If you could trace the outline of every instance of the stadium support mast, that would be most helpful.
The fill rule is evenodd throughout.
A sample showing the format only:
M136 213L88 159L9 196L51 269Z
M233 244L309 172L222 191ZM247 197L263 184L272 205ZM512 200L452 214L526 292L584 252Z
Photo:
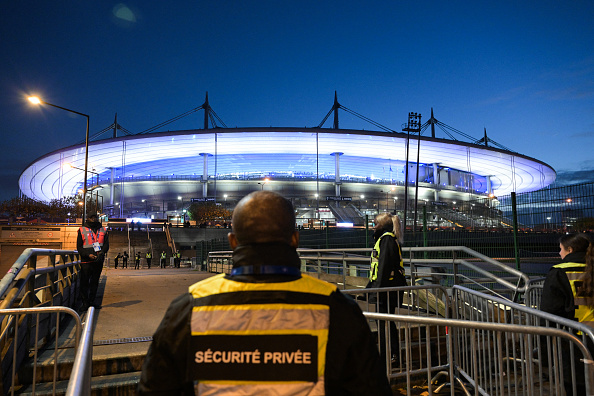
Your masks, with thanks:
M339 125L338 110L340 108L340 104L338 102L337 97L337 93L335 90L335 97L333 106L334 116L334 120L333 129L339 129Z
M431 126L431 137L434 138L435 138L435 125L437 122L437 121L434 116L433 112L433 108L431 108L431 117L429 121L428 121Z
M211 111L208 99L208 92L206 92L206 94L205 101L203 105L204 111L204 129L206 130L208 129L208 125L209 115L210 111Z
M117 113L115 113L114 123L113 128L113 138L117 138L117 131L118 127L117 120Z

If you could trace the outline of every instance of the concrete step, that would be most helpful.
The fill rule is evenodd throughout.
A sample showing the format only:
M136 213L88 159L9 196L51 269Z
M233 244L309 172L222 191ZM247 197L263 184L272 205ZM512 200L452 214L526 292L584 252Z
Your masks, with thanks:
M121 388L127 392L131 379L135 379L134 390L146 355L146 350L138 352L125 352L121 354L113 354L94 356L92 366L92 383L97 385L93 388L110 388L110 393L93 392L93 394L120 394L125 395L133 393L120 393ZM37 359L38 364L35 370L36 383L35 388L35 394L46 394L44 393L37 393L48 388L51 395L53 387L54 367L54 351L43 351ZM74 359L74 348L68 348L58 352L58 363L56 367L56 387L63 387L64 393L72 370ZM32 391L33 367L33 362L29 361L19 372L17 386L18 394L27 394ZM130 373L135 373L131 378Z
M137 395L136 391L140 376L140 371L134 371L120 374L116 374L93 377L91 381L91 396L120 396ZM22 396L29 395L45 396L54 394L54 384L50 382L36 384L34 391L31 385L19 389L14 393ZM55 388L56 388L55 395L65 395L68 385L68 380L56 381Z

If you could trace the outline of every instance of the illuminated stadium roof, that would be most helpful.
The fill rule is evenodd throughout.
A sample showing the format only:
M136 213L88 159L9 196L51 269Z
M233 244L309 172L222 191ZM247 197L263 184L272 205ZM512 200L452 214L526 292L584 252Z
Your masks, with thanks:
M89 142L89 168L88 185L94 185L97 172L100 184L118 183L122 180L176 180L193 177L199 180L204 168L204 158L206 153L209 180L245 180L251 177L281 175L284 179L299 182L301 178L324 178L334 180L337 157L332 153L339 153L340 175L342 183L382 183L389 184L404 180L407 134L340 129L314 128L218 128L154 133L113 138ZM539 160L506 150L477 144L421 136L419 162L429 168L437 164L442 169L451 169L474 175L477 181L489 177L493 193L500 196L515 191L519 193L543 188L554 182L556 174L553 168ZM28 197L45 201L73 195L82 187L85 152L84 143L49 153L37 159L22 172L19 181L20 190ZM409 162L415 164L417 157L417 138L410 136ZM486 186L474 188L486 193Z

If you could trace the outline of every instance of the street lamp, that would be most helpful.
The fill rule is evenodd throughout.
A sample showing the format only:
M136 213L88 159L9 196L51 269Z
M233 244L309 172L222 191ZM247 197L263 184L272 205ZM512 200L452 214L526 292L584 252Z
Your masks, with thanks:
M82 224L84 225L86 218L86 203L87 183L88 161L89 130L90 116L86 114L82 113L66 108L59 106L46 102L35 96L32 96L27 99L34 104L41 104L51 106L57 108L76 114L83 116L87 118L86 130L85 147L85 162L84 171L83 194L83 203Z
M269 180L270 179L266 178L262 181L264 182L258 182L258 186L259 185L261 186L261 190L263 190L264 186Z

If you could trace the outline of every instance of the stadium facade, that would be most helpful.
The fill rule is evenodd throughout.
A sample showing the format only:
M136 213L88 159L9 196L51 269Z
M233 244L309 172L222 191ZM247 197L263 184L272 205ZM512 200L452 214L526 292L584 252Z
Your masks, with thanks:
M421 126L419 113L409 113L409 120L400 133L372 121L339 104L336 95L333 107L321 124L313 128L222 128L216 125L216 120L224 124L209 105L207 96L203 105L168 122L204 108L204 129L146 133L167 124L133 135L114 121L112 138L89 141L87 189L106 215L113 217L179 218L191 202L210 201L231 209L239 199L252 191L265 189L279 192L292 201L300 219L320 219L358 222L366 215L386 210L402 213L421 203L428 206L455 209L457 202L483 201L489 211L498 205L497 196L539 190L552 184L557 176L554 169L542 161L515 152L484 136L479 141L436 120L432 109L430 119ZM44 201L79 195L84 183L85 143L50 152L34 161L22 172L18 182L23 196ZM383 131L339 129L338 109L345 110L371 123ZM451 139L435 137L435 126L441 127ZM323 123L334 112L334 128L324 128ZM457 140L451 131L465 136L469 142ZM126 136L116 136L119 128ZM430 128L431 136L422 136ZM209 129L209 118L214 128Z

